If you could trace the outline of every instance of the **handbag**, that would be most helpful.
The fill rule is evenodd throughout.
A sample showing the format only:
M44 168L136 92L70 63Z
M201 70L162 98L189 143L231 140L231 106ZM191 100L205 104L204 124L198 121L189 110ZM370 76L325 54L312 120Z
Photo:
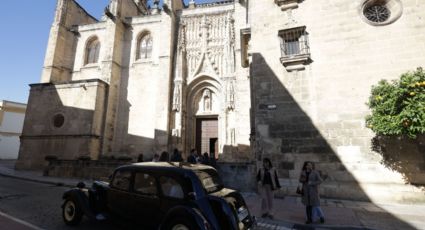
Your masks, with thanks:
M297 186L296 193L301 195L305 194L304 193L302 186Z

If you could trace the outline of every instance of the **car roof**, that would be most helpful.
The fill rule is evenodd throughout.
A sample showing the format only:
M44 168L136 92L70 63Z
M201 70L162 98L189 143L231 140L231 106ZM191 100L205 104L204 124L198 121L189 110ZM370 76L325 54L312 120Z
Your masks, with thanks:
M117 170L127 169L130 170L145 169L158 172L168 172L166 171L178 172L193 171L211 169L215 170L213 167L201 164L194 164L183 162L143 162L139 163L135 163L128 165L121 166L116 169Z

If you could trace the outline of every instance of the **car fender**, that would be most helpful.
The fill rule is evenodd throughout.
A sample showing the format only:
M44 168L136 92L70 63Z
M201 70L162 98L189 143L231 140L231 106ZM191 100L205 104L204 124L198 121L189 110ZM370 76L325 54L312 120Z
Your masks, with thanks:
M82 189L74 188L64 193L62 198L65 200L71 198L75 200L81 208L81 209L87 217L95 219L95 215L91 209L89 203L89 199L88 197ZM63 204L62 207L63 209Z
M228 218L229 219L227 219L231 229L238 229L238 223L235 217L235 215L234 213L227 202L222 198L211 196L209 196L208 199L219 203L221 207L221 211L225 213Z
M198 209L192 207L182 206L176 206L169 210L166 214L161 223L158 230L162 230L164 227L166 222L170 220L172 218L176 216L186 215L190 215L195 220L195 224L196 224L199 230L211 230L205 226L208 222L206 219Z

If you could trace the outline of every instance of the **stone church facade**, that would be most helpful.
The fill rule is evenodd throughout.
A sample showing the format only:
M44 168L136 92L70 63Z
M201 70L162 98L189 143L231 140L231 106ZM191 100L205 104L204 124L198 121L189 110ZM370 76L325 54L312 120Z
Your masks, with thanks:
M96 20L73 0L58 0L54 21L51 30L40 84L32 84L21 142L20 155L16 167L23 169L44 168L46 156L55 156L59 159L74 160L86 155L94 160L111 157L129 156L135 159L141 152L148 160L153 154L178 148L186 155L193 147L199 152L207 152L216 157L224 172L236 182L248 184L251 189L255 186L254 176L262 158L269 157L277 169L284 188L280 193L291 194L295 192L299 173L304 161L311 160L328 176L321 189L324 196L366 200L425 200L424 194L418 187L406 185L402 174L387 168L381 163L382 157L371 149L372 132L364 126L364 118L370 112L365 104L370 92L370 87L381 79L394 79L404 72L413 70L425 63L425 32L424 5L415 0L302 0L240 0L198 4L191 0L186 6L182 0L154 1L149 8L144 0L111 0L101 20ZM415 184L425 185L425 159L415 155ZM410 145L409 149L420 153L422 146Z

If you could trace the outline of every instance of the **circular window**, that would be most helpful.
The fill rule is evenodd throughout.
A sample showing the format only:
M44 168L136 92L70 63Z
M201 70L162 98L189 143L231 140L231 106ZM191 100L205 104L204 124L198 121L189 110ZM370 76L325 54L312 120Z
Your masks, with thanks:
M389 18L391 13L390 12L388 8L384 5L375 5L365 8L363 13L366 18L370 21L378 23L381 23L387 21Z
M56 114L55 116L54 114L53 121L53 126L57 128L59 128L63 126L65 119L65 117L61 114Z
M366 0L361 6L359 12L364 21L372 25L377 26L386 25L391 23L395 21L401 16L402 12L402 3L398 0Z

